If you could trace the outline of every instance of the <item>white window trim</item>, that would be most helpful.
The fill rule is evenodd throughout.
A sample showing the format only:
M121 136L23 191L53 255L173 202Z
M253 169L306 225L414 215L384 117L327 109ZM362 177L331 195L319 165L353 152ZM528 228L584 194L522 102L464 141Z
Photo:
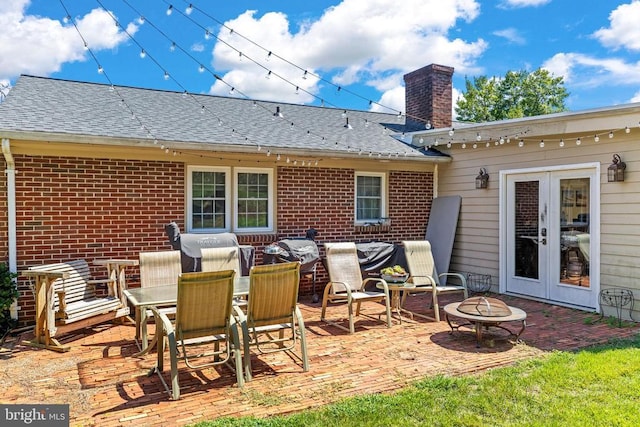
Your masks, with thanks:
M356 171L354 175L354 223L357 225L362 225L367 224L371 222L371 220L357 220L357 204L358 194L357 183L358 177L363 176L370 176L377 177L381 178L381 217L386 217L387 213L387 180L386 173L374 172L370 172Z
M239 232L272 232L274 229L274 218L275 214L274 207L275 190L273 169L267 168L252 168L238 167L233 169L233 189L234 193L233 198L233 230ZM268 199L268 222L267 227L238 228L238 218L237 205L238 199L237 192L238 188L237 185L239 173L244 173L267 174L268 178L268 186L269 190Z
M230 231L231 217L233 201L231 192L232 188L231 181L231 168L225 167L199 166L187 166L187 184L186 217L186 224L187 232L202 233L213 233ZM194 230L192 220L193 215L192 206L193 195L192 188L192 180L193 172L221 172L225 173L225 200L227 201L225 211L225 225L224 229L216 228L206 228Z

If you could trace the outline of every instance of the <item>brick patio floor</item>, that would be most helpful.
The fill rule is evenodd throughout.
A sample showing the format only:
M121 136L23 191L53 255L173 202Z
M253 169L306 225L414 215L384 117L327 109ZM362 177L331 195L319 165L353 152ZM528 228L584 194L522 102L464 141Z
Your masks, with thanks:
M105 325L83 330L62 340L71 345L71 351L62 354L22 345L32 335L11 336L6 340L0 353L0 363L3 367L0 397L1 403L44 404L69 403L72 426L179 426L224 416L254 415L260 417L294 412L327 404L345 397L370 393L387 393L395 391L418 379L436 374L457 375L474 373L543 355L552 350L574 350L619 337L630 337L640 332L640 325L617 328L602 322L593 323L588 320L598 318L595 314L499 295L502 300L527 312L527 328L517 344L499 329L490 330L482 346L476 347L474 333L464 328L452 334L446 322L435 322L418 318L414 321L407 319L389 329L381 323L365 318L357 322L355 335L320 322L320 306L301 299L301 307L307 328L311 371L305 373L297 362L282 352L253 357L254 379L241 390L235 384L235 375L226 367L190 370L180 364L181 401L170 401L157 375L148 377L146 373L155 364L155 352L140 358L132 357L136 350L133 324ZM427 301L424 295L410 298L409 307L417 309ZM346 311L346 306L333 306L328 315L342 316ZM443 307L448 298L442 297Z

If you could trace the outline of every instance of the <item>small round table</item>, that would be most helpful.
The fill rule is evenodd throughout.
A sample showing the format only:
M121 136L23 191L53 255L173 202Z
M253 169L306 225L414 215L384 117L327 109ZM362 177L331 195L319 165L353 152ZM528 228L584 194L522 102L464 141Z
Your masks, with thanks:
M412 320L414 313L406 309L401 306L401 291L408 290L416 288L412 283L406 282L406 278L395 281L387 281L387 285L389 290L391 294L390 297L391 299L390 303L392 315L394 312L398 317L399 324L402 324L402 317L401 313L404 312L408 314ZM381 282L377 282L375 286L379 289L383 289L383 286Z
M483 328L496 327L506 331L517 339L526 328L526 320L527 314L521 309L510 306L507 307L511 310L511 314L507 316L487 316L470 314L459 311L458 307L462 302L448 303L444 308L445 318L451 329L452 334L454 330L458 330L460 326L474 325L475 329L477 342L476 346L479 347L482 341L482 334ZM516 333L500 324L504 322L512 322L515 321L522 321L522 328ZM450 316L459 318L469 321L463 324L455 325L451 324Z

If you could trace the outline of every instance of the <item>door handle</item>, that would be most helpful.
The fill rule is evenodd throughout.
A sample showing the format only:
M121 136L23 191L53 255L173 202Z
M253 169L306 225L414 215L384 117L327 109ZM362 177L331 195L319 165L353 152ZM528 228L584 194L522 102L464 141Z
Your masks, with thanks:
M542 245L546 245L547 244L547 240L546 238L542 238L540 241L540 242Z

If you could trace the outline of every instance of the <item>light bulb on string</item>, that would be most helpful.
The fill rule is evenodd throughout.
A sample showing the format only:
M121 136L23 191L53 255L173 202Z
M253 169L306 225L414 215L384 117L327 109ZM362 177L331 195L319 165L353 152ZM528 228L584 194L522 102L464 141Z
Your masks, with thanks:
M596 143L599 142L600 139L598 135L597 134L594 136L594 140Z
M520 139L518 145L521 149L524 145L524 140L521 139L521 141Z
M544 148L545 146L544 140L541 140L539 144L540 148Z
M447 143L447 148L451 148L452 145L450 141L448 142Z
M165 70L164 76L164 80L169 80L169 76L170 77L168 72L166 71Z
M269 61L272 55L272 53L273 52L269 51L265 59L267 60L265 61Z
M576 140L576 145L579 145L577 146L581 145L581 141L582 142L580 137L579 136Z
M272 72L273 71L269 70L265 77L266 79L270 79Z
M141 16L138 17L137 21L139 25L143 25L145 21L145 17L141 15Z
M98 70L97 70L99 74L102 74L104 70L103 69L103 68L100 64L98 67Z
M277 154L276 159L278 161L282 160L281 159L281 155L279 154Z
M466 143L462 143L461 147L462 149L466 149Z
M207 40L210 40L211 38L211 34L209 30L207 29L205 32L204 38Z
M454 135L455 131L455 130L453 127L448 133L451 138Z
M192 3L191 5L190 3L186 9L185 8L185 12L188 16L189 15L192 13L193 9Z
M200 64L198 71L201 73L202 73L206 70L205 69L204 65Z
M477 143L474 143L472 146L473 149L476 149L477 147Z
M560 147L564 147L565 144L563 139L560 139L559 145Z
M235 87L232 87L229 91L229 95L234 95L235 91Z
M139 55L141 59L144 59L146 56L146 51L143 49L142 49Z
M169 5L167 10L166 11L166 15L169 16L173 13L173 5Z
M627 125L627 127L625 127L625 133L629 134L630 133L630 129Z
M170 52L174 52L176 49L176 43L174 42L173 41L169 48Z
M306 80L307 78L308 71L306 69L303 74L302 79Z
M69 23L71 19L70 15L66 15L63 19L63 23L65 24Z
M480 134L478 132L476 136L476 141L478 141L478 142L482 140L482 138Z
M612 131L610 131L608 135L608 136L610 139L613 138L614 135Z

